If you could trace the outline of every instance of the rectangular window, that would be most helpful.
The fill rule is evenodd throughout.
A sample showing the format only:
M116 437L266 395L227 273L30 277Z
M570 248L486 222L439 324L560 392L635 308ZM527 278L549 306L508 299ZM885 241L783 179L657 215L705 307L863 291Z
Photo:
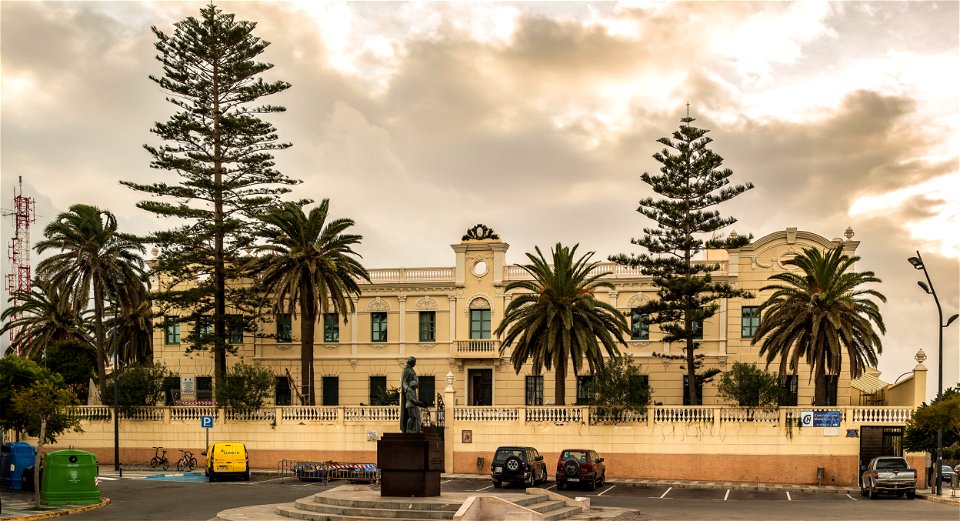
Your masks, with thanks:
M213 321L212 317L206 316L201 316L196 319L195 325L196 331L197 336L201 337L207 337L213 335Z
M420 376L418 379L419 400L426 406L433 406L435 403L435 376Z
M837 406L838 381L839 379L838 375L825 375L825 394L826 406Z
M322 406L339 406L339 378L332 376L324 376L322 379Z
M592 401L590 398L588 391L588 387L593 378L592 374L587 376L577 376L576 403L578 405L589 405Z
M325 313L323 319L323 342L338 343L339 341L339 326L338 313Z
M275 382L275 405L280 406L289 406L292 402L292 394L289 379L285 376L283 377L276 377Z
M470 311L470 339L491 339L491 314L489 309L474 309Z
M693 319L691 322L691 330L693 334L693 338L698 339L703 339L703 318L699 319Z
M525 405L531 405L538 406L543 404L544 379L543 376L526 376Z
M235 345L242 344L244 336L244 321L242 315L234 314L228 314L226 317L226 326L229 343Z
M387 342L387 312L373 312L371 315L371 342Z
M213 401L213 392L212 377L206 376L200 376L196 378L196 399L199 401Z
M165 405L170 406L181 399L180 394L180 377L164 377L163 383L165 398Z
M164 320L165 328L165 345L180 344L180 324L178 316L165 316Z
M786 375L781 381L781 387L783 390L782 403L778 404L782 406L796 406L798 402L798 375Z
M419 314L419 342L435 342L436 322L436 313L433 311L421 311Z
M742 309L742 330L741 334L742 338L752 338L755 334L760 322L760 316L759 307L755 306L744 306Z
M386 394L387 386L387 381L386 376L369 376L369 401L370 405L383 405L383 400Z
M649 330L648 315L640 313L639 308L633 308L631 311L631 340L649 340Z
M696 394L697 404L692 404L690 403L688 394L689 390L688 375L683 375L683 405L702 405L703 401L703 384L702 379L698 375L696 378Z
M287 313L276 314L276 334L277 342L292 342L292 323L291 314Z

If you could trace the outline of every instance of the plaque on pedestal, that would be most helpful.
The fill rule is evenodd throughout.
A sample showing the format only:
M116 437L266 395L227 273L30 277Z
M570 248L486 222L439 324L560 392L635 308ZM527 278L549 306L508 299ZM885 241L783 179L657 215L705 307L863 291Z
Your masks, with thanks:
M419 433L385 433L377 444L377 460L381 475L381 496L396 497L431 497L440 495L440 476L444 469L444 443L440 433L434 431Z

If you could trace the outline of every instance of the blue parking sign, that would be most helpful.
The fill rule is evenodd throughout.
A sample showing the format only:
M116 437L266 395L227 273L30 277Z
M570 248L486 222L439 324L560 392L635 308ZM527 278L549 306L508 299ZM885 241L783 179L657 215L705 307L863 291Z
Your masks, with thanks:
M214 421L214 417L212 416L201 416L201 428L203 428L208 429L213 428Z

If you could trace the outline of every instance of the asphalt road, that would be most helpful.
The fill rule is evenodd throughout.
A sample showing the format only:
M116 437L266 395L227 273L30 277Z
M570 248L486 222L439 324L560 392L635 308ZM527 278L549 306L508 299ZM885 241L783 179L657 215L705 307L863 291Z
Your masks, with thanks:
M596 506L614 506L633 510L617 521L710 519L749 520L784 520L815 519L874 520L881 519L958 521L960 513L956 507L926 501L892 497L873 500L842 494L803 494L768 491L749 491L608 485L591 492L579 489L559 492L569 496L588 496ZM69 516L70 521L207 521L224 509L250 505L289 502L341 484L302 483L294 479L283 480L269 479L260 481L211 483L203 481L184 482L143 479L126 479L102 482L102 494L112 500L111 505L101 509ZM445 480L442 485L444 491L480 491L488 493L494 491L489 481L472 479ZM504 495L523 494L523 488L506 487L496 492ZM543 486L557 491L552 481Z

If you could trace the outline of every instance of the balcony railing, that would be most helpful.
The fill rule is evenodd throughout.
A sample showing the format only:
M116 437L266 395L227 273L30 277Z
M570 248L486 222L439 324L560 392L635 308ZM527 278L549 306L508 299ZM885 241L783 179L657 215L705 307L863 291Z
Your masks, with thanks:
M643 413L622 412L614 413L602 413L588 406L452 406L453 422L476 423L511 423L596 424L613 423L636 424L735 424L758 423L770 425L796 425L804 411L839 411L842 425L903 425L912 417L913 409L908 407L860 406L832 407L768 407L754 408L717 405L702 406L651 406ZM122 415L123 421L153 422L194 421L203 416L214 416L217 420L230 421L391 423L398 423L400 414L398 406L299 406L265 407L258 410L239 412L225 407L137 407ZM69 413L85 422L112 421L113 409L108 406L77 406L69 409ZM436 414L432 408L429 414Z
M469 357L484 357L482 358L499 357L500 340L496 339L472 339L470 340L460 340L456 341L456 351L458 355Z

